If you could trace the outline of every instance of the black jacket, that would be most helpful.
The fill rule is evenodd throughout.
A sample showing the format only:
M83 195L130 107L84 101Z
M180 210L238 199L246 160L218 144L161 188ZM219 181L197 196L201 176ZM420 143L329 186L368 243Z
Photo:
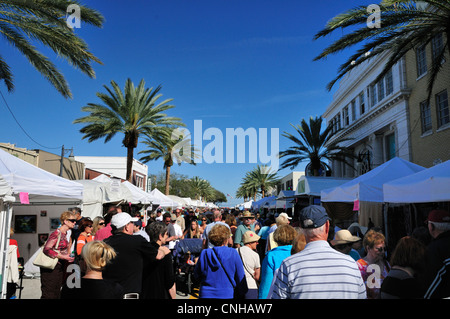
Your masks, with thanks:
M108 244L113 247L117 254L117 256L112 260L111 264L107 265L103 273L103 278L119 283L123 288L125 294L130 293L141 293L142 289L142 277L144 266L149 263L156 261L158 250L148 242L141 236L135 236L122 233L118 233L104 240Z
M424 273L422 279L426 291L424 297L428 299L435 298L443 298L450 297L450 231L447 231L437 236L428 246L426 252Z

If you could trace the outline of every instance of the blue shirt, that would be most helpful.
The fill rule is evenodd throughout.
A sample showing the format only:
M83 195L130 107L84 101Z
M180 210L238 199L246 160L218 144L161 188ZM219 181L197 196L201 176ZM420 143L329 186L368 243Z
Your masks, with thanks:
M263 261L261 268L261 280L260 284L259 289L258 299L266 299L272 283L275 270L279 268L283 260L291 255L292 245L288 245L284 246L280 246L276 247L268 252L267 253Z

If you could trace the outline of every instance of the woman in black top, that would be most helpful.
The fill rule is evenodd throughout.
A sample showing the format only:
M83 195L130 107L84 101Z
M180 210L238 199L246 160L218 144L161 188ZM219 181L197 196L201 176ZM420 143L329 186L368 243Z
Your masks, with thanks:
M114 249L110 246L102 241L91 241L84 246L82 250L82 257L85 262L87 267L86 274L82 277L78 286L74 283L75 287L64 286L62 293L62 299L122 299L124 295L122 286L115 282L103 279L102 272L105 267L116 255Z

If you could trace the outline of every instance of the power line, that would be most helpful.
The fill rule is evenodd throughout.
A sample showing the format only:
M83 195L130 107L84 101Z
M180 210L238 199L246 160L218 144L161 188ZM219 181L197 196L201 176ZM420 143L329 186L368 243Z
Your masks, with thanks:
M7 107L8 110L17 124L25 134L28 137L35 143L44 148L49 149L60 149L61 147L62 146L54 147L50 147L43 145L38 142L29 134L26 131L19 122L9 106L1 90L0 91L0 95L1 95L6 107Z

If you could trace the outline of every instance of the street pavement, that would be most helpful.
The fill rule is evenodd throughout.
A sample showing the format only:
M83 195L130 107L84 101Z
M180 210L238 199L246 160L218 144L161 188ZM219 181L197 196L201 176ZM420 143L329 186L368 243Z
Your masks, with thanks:
M35 278L28 277L24 277L22 281L22 285L23 289L22 288L21 295L19 289L16 290L16 299L40 299L41 295L40 282L40 277L33 277ZM182 280L178 280L177 285L177 294L176 299L197 299L198 290L194 289L192 294L187 294L186 292L187 290ZM181 277L177 279L182 279Z

